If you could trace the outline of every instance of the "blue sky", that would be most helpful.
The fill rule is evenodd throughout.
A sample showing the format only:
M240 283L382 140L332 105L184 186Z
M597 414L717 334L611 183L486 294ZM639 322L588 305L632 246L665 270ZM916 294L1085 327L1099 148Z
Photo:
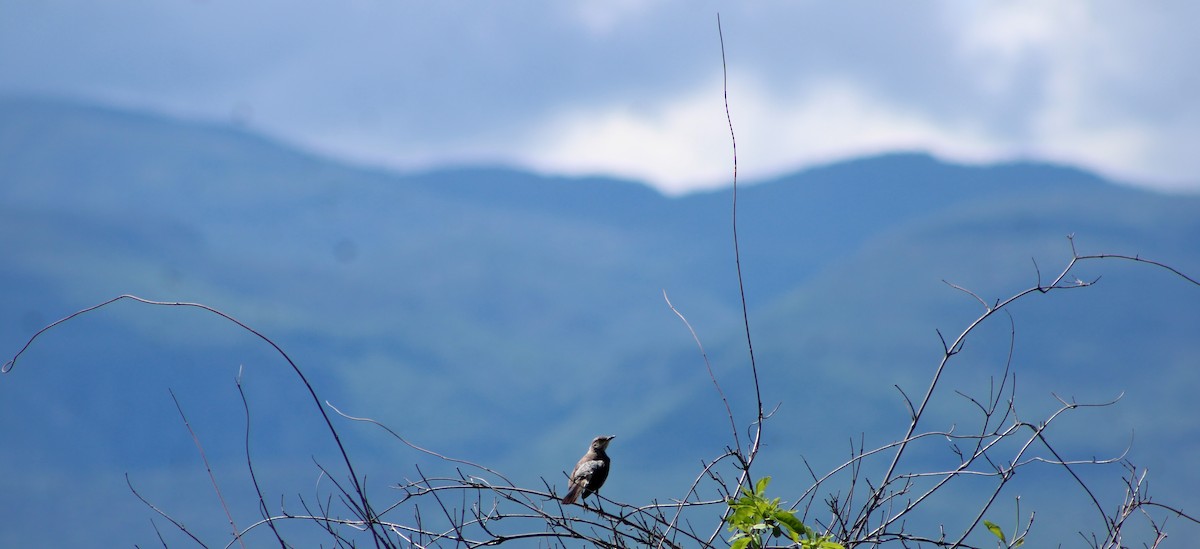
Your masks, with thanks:
M671 193L728 185L730 152L722 98L716 14L721 13L729 67L729 96L738 140L739 176L746 182L820 163L888 150L926 150L951 161L980 162L1020 158L1079 164L1120 180L1166 190L1200 192L1200 74L1194 56L1200 49L1200 4L1183 0L1149 4L1113 1L720 2L659 0L475 2L220 0L0 0L0 93L47 93L207 120L233 121L314 151L362 163L409 169L459 163L499 163L556 173L599 173L641 179Z

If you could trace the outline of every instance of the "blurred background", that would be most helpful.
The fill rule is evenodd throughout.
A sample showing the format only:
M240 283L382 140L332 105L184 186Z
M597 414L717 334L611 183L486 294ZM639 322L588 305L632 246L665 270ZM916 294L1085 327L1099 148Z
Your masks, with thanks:
M420 445L500 469L521 484L557 483L595 434L617 434L607 497L633 503L681 497L706 460L732 442L725 412L690 334L662 299L664 290L697 331L744 430L753 407L730 225L733 160L724 102L720 16L738 161L740 242L750 320L767 407L780 409L768 423L759 475L773 475L772 494L792 502L812 481L802 459L820 474L848 459L851 440L879 446L902 435L909 413L902 394L921 395L943 350L937 332L952 337L983 311L980 302L942 282L958 284L992 302L1056 276L1071 258L1070 233L1081 253L1139 254L1200 275L1200 95L1194 66L1196 5L1178 1L1152 10L1116 3L967 2L839 3L528 2L515 5L395 2L296 3L0 1L0 350L7 361L40 327L119 294L208 304L245 321L281 345L311 378L319 395L352 415L376 418ZM9 518L0 547L157 544L152 512L134 498L125 482L211 540L227 540L228 525L168 389L188 414L242 527L259 515L246 472L246 415L234 379L246 386L253 455L269 503L324 493L316 467L338 464L312 400L281 357L254 336L203 311L120 302L43 334L0 381L0 512ZM1158 499L1189 508L1199 487L1200 425L1191 388L1200 383L1200 288L1159 269L1108 260L1081 265L1067 279L1100 280L1094 287L1031 297L985 325L952 364L927 424L930 431L978 424L978 416L959 392L984 397L1010 364L1022 419L1037 422L1066 400L1119 403L1069 414L1050 433L1075 460L1121 456L1147 468ZM1022 510L1043 509L1031 539L1045 545L1081 543L1076 531L1104 530L1098 513L1060 470L1046 465L1004 492L993 522L1009 521L1012 499L1022 494ZM377 498L421 467L445 468L369 425L339 422ZM964 525L957 515L980 491L973 484L931 501L913 525ZM1120 500L1120 468L1086 470L1105 505ZM946 467L945 441L911 453L912 471Z

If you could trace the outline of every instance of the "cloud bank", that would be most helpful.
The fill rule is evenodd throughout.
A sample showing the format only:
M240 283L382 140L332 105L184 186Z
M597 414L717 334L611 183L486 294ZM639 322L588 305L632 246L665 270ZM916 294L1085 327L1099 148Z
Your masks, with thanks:
M266 0L254 3L130 1L115 5L63 0L0 4L0 93L55 94L203 119L232 120L311 149L358 162L410 169L461 163L503 163L562 173L603 173L643 179L672 194L729 184L731 154L724 110L716 13L720 10L728 57L730 107L738 140L739 177L756 179L827 161L890 150L926 150L948 159L971 162L1019 158L1079 164L1123 181L1167 190L1200 192L1200 87L1190 52L1200 50L1200 38L1189 27L1200 15L1200 5L1181 1L1160 3L1153 9L1112 1L1084 3L1016 2L873 3L767 2L733 5L676 1L560 2L483 5L459 1L428 3L355 0L333 4Z

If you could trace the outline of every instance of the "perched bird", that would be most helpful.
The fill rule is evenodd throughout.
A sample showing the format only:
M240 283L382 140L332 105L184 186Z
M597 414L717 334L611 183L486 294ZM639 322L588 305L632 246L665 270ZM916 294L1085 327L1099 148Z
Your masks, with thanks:
M589 448L583 457L579 460L569 478L569 489L561 501L565 504L575 503L578 499L587 497L593 493L598 492L607 478L610 470L610 459L605 450L615 435L610 436L598 436L591 441Z

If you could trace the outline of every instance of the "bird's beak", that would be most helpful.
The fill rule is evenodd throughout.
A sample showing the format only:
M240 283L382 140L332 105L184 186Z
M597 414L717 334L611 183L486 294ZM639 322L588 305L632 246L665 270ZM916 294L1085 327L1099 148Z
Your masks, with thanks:
M615 435L609 435L605 437L603 442L605 447L611 442L611 440L615 438Z

